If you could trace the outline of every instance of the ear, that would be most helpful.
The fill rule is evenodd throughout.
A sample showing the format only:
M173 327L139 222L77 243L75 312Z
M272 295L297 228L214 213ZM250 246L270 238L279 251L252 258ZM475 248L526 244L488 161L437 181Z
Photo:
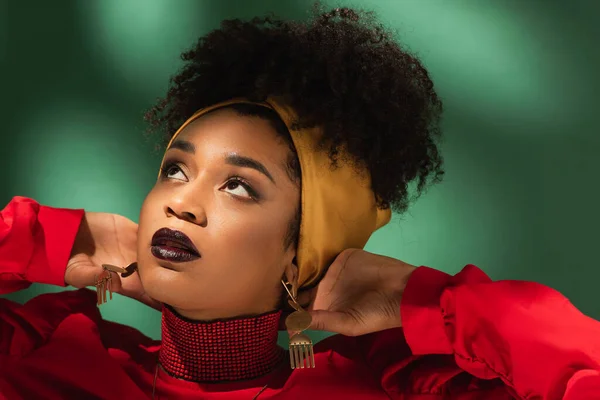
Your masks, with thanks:
M298 269L297 264L295 256L292 261L286 265L284 273L285 278L292 286L292 293L295 298L297 296L298 286Z

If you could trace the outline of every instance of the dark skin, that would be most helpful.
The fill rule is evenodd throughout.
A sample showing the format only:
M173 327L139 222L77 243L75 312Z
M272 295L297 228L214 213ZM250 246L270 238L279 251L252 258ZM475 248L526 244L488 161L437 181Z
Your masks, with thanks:
M396 259L367 252L361 249L347 249L338 255L318 285L314 288L301 295L301 299L309 299L308 309L313 319L311 329L332 332L350 336L357 336L402 326L400 312L400 305L402 294L410 276L416 267Z
M299 188L289 177L286 171L286 161L290 148L281 141L269 122L255 117L241 116L229 109L221 109L201 117L185 128L165 154L163 173L144 201L140 215L137 258L140 278L144 288L152 298L170 305L181 315L191 319L208 320L266 313L274 309L283 290L280 281L287 271L295 269L294 260L297 251L294 246L285 247L283 241L290 221L294 216L300 200ZM173 263L157 258L149 251L153 233L164 226L187 234L199 251L202 258L182 263Z
M209 320L261 314L275 309L282 292L281 279L296 283L295 246L284 247L282 239L299 203L299 189L286 172L285 162L290 150L278 137L268 122L259 118L240 116L230 110L222 109L200 118L186 128L166 152L161 175L143 203L139 226L123 217L108 214L88 213L79 231L65 277L67 283L78 287L89 286L103 263L125 266L136 259L139 273L125 279L113 274L116 292L137 299L156 308L162 301L172 306L182 315L190 319ZM400 325L399 304L405 283L414 267L390 258L354 249L342 252L330 267L318 286L301 294L299 301L306 304L314 319L312 328L350 335L359 335L395 327ZM149 249L153 233L164 226L186 233L201 251L202 259L174 264L154 257ZM232 175L244 179L250 187L231 180ZM243 163L231 159L232 154L245 159ZM259 161L260 165L250 165L249 160Z
M108 213L86 212L82 221L75 239L71 254L65 273L65 284L79 288L94 286L94 277L102 272L102 264L110 264L125 267L136 260L136 252L138 225L123 216ZM118 274L112 273L112 283L114 292L133 298L156 309L161 309L161 304L147 295L142 286L138 274L134 274L126 279L121 279Z
M360 249L349 249L344 251L336 258L319 284L313 289L300 294L300 301L309 303L308 309L313 316L313 323L310 329L326 331L351 336L356 336L401 326L400 303L403 291L409 278L416 267L395 259L370 253ZM79 231L67 269L65 280L67 284L79 287L92 286L94 274L101 272L101 263L127 264L136 252L136 244L132 240L137 234L137 225L121 216L105 213L86 213L86 223ZM160 303L148 298L141 285L137 274L120 280L117 274L113 274L116 292L143 302L156 308L160 307Z
M321 150L329 155L333 165L338 161L341 148L348 154L344 161L354 162L369 171L378 206L400 213L406 211L410 201L431 183L440 181L443 175L442 158L438 148L442 104L426 69L417 58L404 49L371 15L346 8L338 8L328 12L317 11L315 17L306 21L281 21L273 17L224 21L219 28L203 37L182 55L183 68L173 77L167 95L146 114L151 127L165 134L167 139L197 110L229 99L242 97L261 102L270 96L283 99L301 118L293 124L302 127L320 126L324 133ZM394 327L400 323L399 304L403 288L414 267L399 261L357 250L341 253L316 288L304 295L309 297L314 314L315 328L352 335ZM292 281L296 274L293 259L294 250L281 245L289 219L277 218L270 232L281 231L277 242L265 240L259 244L272 246L266 265L251 261L258 271L271 271L263 288L268 302L273 301L282 290L279 280L285 278ZM150 262L143 262L140 276L150 295L162 301L179 301L160 291L159 278ZM259 304L268 304L247 293L258 293L254 287L246 292L235 291L221 300L232 299L226 308L228 317L243 311L252 311L246 300L252 298ZM180 308L200 318L212 318L207 303L190 304L190 300L180 299ZM225 289L224 280L213 276L211 283ZM285 210L285 204L274 202L272 211ZM288 155L282 147L278 157L283 161ZM264 228L258 218L253 226L256 230ZM195 279L189 279L190 293ZM408 193L412 184L417 192ZM294 200L288 210L299 204ZM207 192L202 190L197 196L205 196ZM251 230L239 230L247 236ZM255 254L249 246L248 255ZM148 240L145 235L140 246ZM170 279L165 272L161 278Z

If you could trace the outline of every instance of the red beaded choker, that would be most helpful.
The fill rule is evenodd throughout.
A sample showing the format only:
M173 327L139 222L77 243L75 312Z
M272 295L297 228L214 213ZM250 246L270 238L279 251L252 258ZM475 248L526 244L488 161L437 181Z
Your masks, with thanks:
M159 361L164 370L173 377L196 382L227 382L257 378L270 372L284 359L285 351L277 345L278 327L281 311L277 311L254 317L206 322L189 320L179 315L168 306L164 306L162 314L162 344L159 356Z

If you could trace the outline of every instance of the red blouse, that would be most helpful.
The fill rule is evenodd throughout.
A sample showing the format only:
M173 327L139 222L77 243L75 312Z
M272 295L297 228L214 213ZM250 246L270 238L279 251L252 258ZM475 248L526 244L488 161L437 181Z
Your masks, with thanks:
M156 366L162 343L148 338L133 328L103 320L96 305L95 292L86 289L41 295L22 305L0 298L0 399L151 399L154 385L156 399L260 399L275 398L321 400L346 399L534 399L600 399L600 323L582 314L561 294L537 283L516 281L492 281L478 268L469 264L456 277L422 266L411 275L400 305L404 329L393 329L359 337L332 336L315 345L316 369L291 370L285 362L268 374L249 380L220 383L199 383L178 379ZM0 214L0 294L26 288L32 281L64 286L64 271L83 211L44 207L29 198L15 197Z

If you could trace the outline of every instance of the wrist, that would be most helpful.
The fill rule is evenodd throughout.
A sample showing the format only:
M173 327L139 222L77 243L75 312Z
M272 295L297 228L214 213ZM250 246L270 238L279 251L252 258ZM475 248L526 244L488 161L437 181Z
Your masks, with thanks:
M417 268L417 267L399 260L394 259L390 259L389 264L386 268L382 278L386 286L390 292L395 293L399 300L407 285L409 279L412 274Z

